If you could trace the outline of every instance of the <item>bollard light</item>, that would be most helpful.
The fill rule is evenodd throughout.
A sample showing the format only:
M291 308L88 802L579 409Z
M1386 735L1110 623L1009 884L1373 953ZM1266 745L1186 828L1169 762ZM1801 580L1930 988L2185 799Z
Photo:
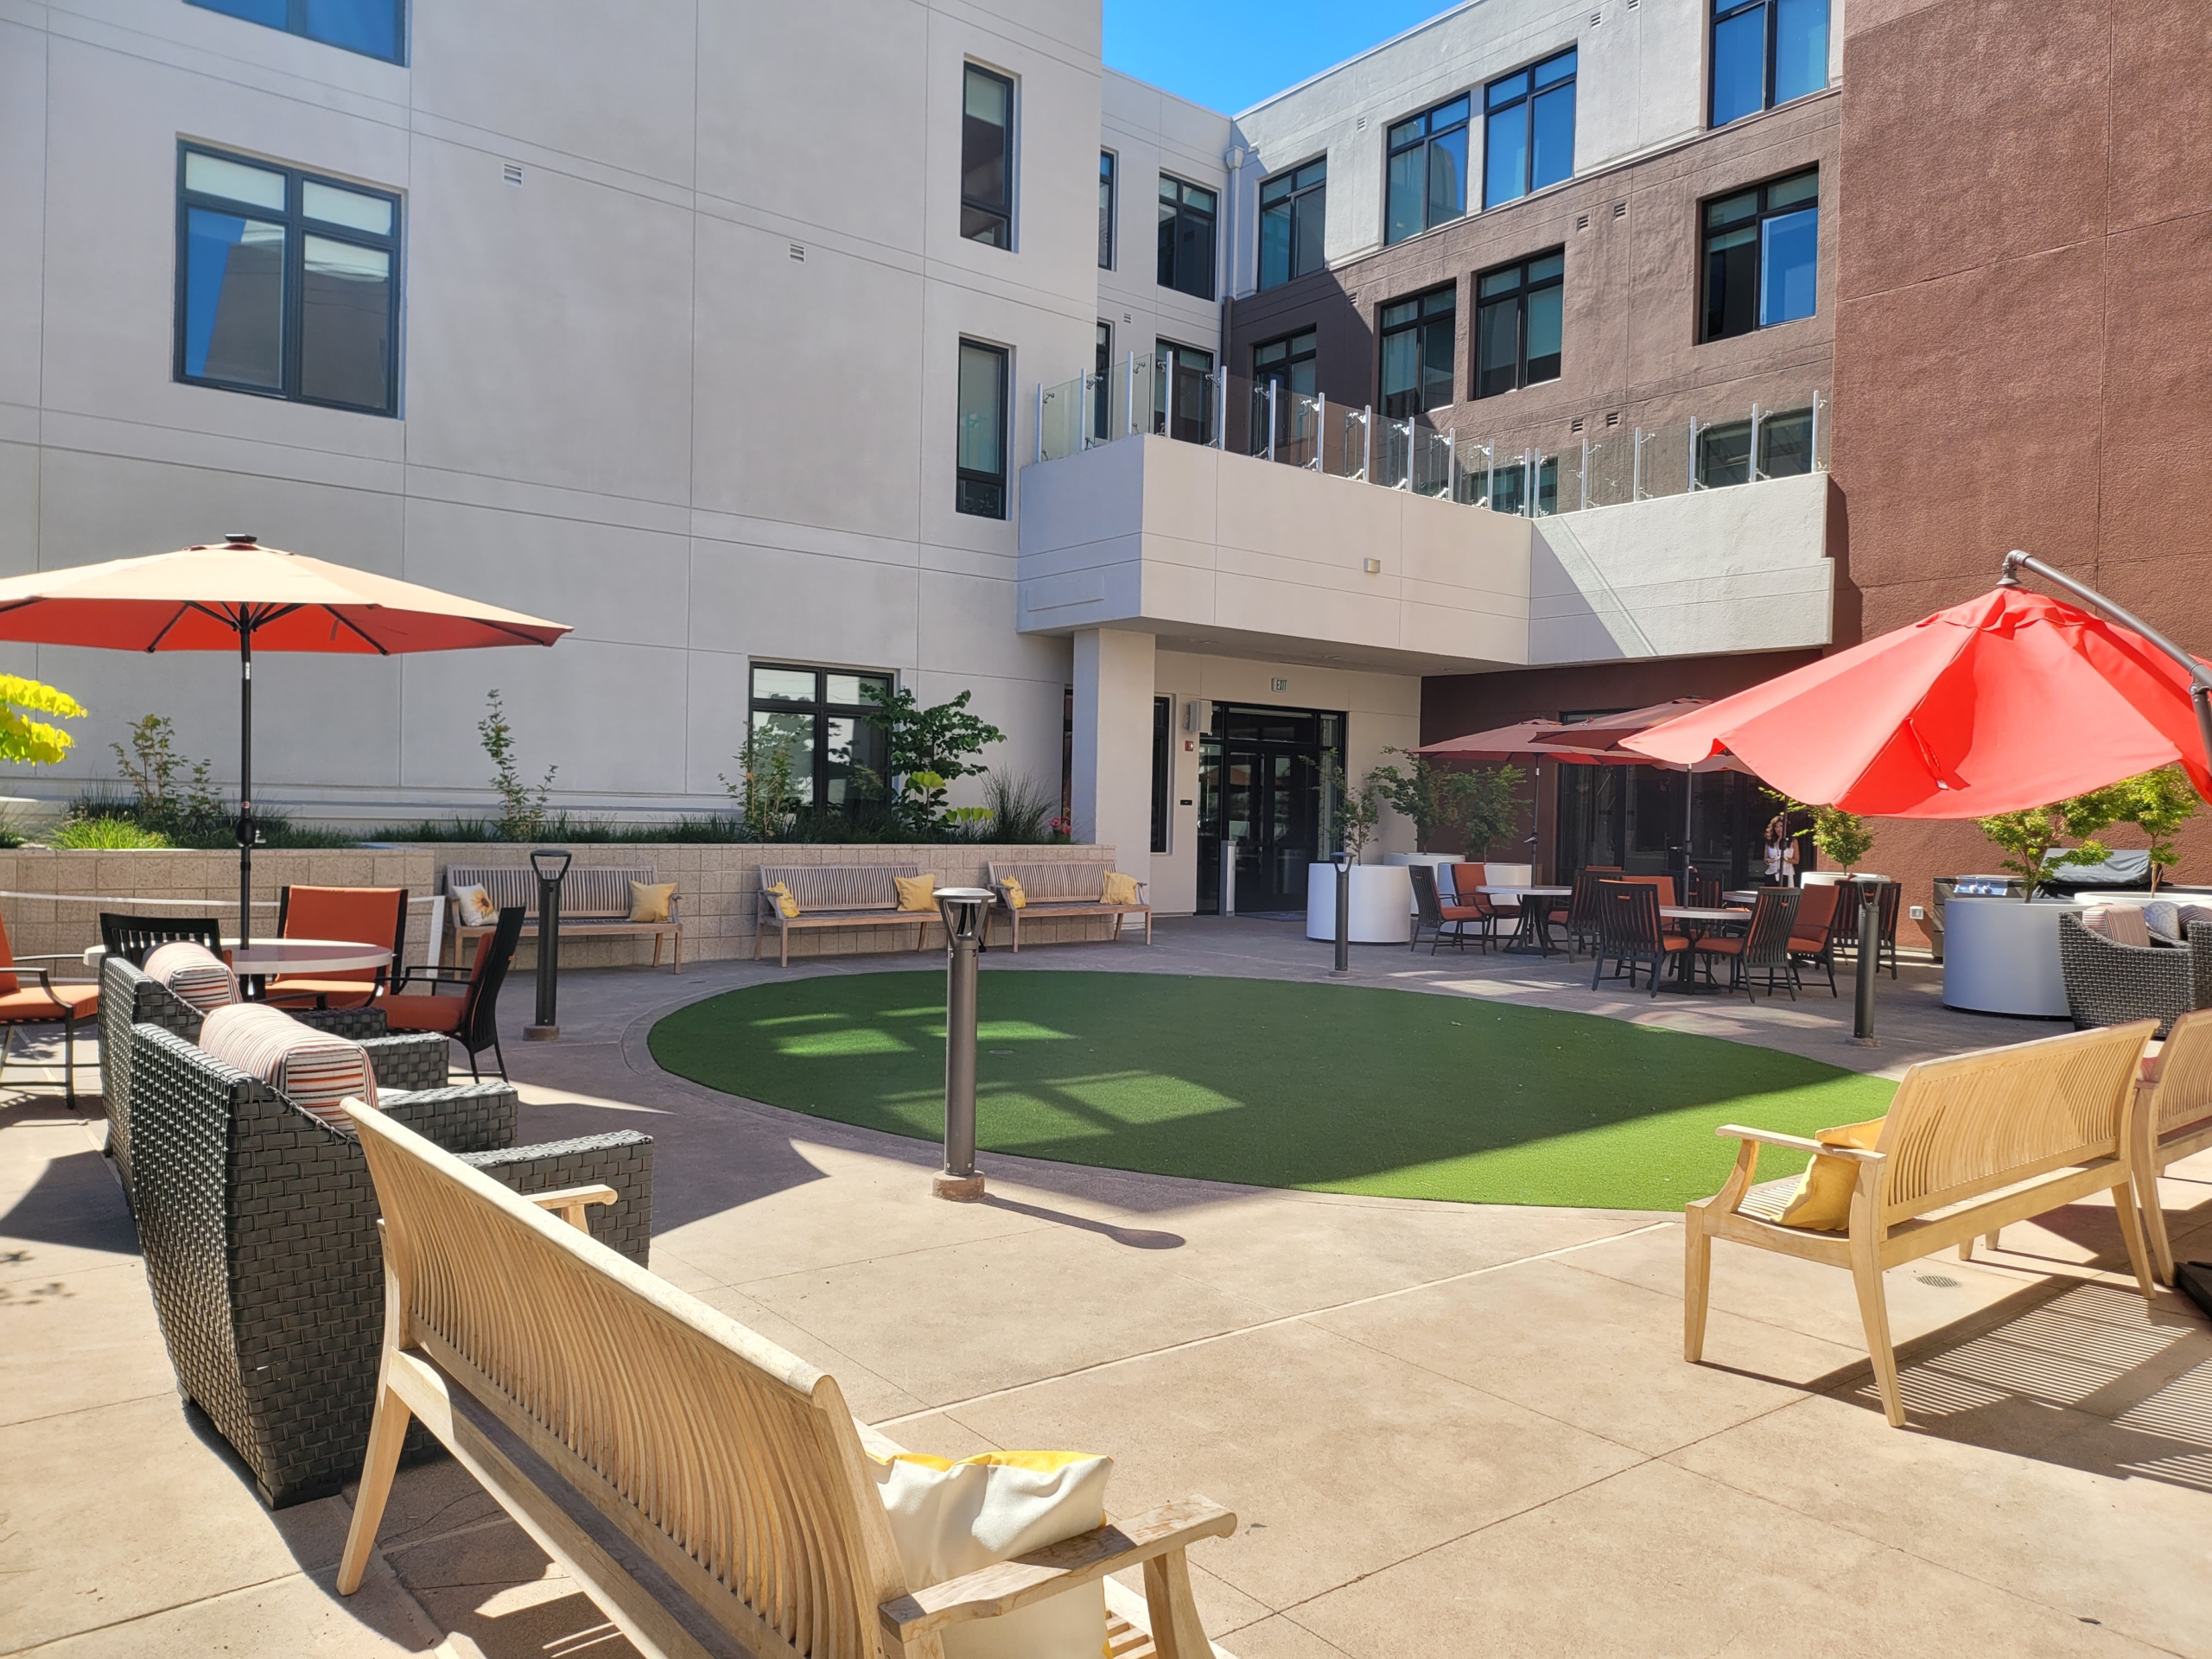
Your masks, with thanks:
M1885 881L1859 881L1859 925L1856 971L1853 1046L1879 1047L1875 1031L1875 995L1881 952L1880 909Z
M1350 977L1349 935L1349 912L1351 899L1351 858L1348 852L1340 849L1333 859L1336 873L1336 904L1333 976Z
M947 936L946 1049L944 1167L932 1181L933 1196L953 1201L975 1201L984 1196L984 1178L976 1170L976 1058L979 959L993 896L988 890L973 887L938 888L935 893Z
M527 855L538 880L538 921L535 1022L524 1029L527 1040L549 1041L558 1039L556 1001L561 884L574 855L560 849L539 849Z

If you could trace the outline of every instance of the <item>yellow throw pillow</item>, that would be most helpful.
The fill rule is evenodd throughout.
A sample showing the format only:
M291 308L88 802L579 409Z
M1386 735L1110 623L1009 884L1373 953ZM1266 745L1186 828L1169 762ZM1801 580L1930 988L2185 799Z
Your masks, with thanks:
M893 876L898 895L898 908L903 912L934 912L938 907L934 898L935 879L931 873L913 876Z
M1816 1230L1845 1231L1849 1226L1851 1198L1856 1185L1859 1165L1854 1160L1815 1155L1810 1159L1800 1188L1779 1218L1782 1224ZM1814 1138L1823 1144L1871 1150L1876 1147L1885 1120L1879 1118L1859 1123L1818 1130Z
M676 891L676 883L643 884L633 880L630 884L632 903L628 920L636 923L665 923L671 920L671 901Z
M775 897L781 914L787 918L798 917L801 912L801 907L785 883L779 881L766 889L766 893Z
M1134 906L1140 903L1138 884L1135 877L1118 872L1108 872L1103 875L1102 902L1110 905Z
M1021 883L1018 879L1008 877L1001 880L1001 887L1009 909L1019 910L1027 907L1027 900Z
M988 1453L955 1462L912 1452L871 1461L910 1589L923 1588L1089 1531L1104 1522L1103 1497L1113 1463L1109 1458L1079 1452L1013 1451ZM1096 1581L1007 1615L956 1624L942 1631L947 1659L1098 1659L1103 1647L1106 1617L1103 1586Z

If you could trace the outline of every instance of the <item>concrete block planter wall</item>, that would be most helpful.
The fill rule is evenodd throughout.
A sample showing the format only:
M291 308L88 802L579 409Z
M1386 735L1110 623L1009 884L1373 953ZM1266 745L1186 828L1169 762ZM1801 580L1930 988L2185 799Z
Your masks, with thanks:
M650 866L679 887L686 963L753 956L760 863L912 864L936 875L938 886L982 885L989 861L1045 858L1114 865L1114 849L1105 846L706 844L702 843L581 843L571 847L577 865ZM97 914L102 908L128 911L136 899L202 899L228 932L236 920L237 860L232 852L190 850L97 851L0 849L0 909L17 956L79 950L99 941ZM464 842L395 844L352 849L257 849L253 861L257 930L274 931L277 890L289 883L403 887L415 898L441 893L447 865L522 865L528 845ZM790 949L793 958L915 950L912 925L795 934ZM581 968L650 963L650 939L563 939L563 965ZM1109 937L1111 918L1075 918L1024 925L1024 942L1041 944ZM407 960L420 963L428 952L428 907L411 904ZM534 965L533 944L525 939L516 959L520 971Z

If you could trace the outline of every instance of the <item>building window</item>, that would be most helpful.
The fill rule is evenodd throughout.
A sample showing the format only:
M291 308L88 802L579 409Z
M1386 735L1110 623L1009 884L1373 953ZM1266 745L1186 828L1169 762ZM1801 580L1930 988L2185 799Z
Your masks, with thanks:
M1205 301L1214 298L1216 192L1162 175L1159 181L1159 224L1158 283Z
M957 512L1003 520L1007 516L1006 490L1007 387L1007 353L1003 348L963 340L959 345Z
M1202 445L1211 442L1212 353L1207 351L1161 340L1156 342L1154 432Z
M756 742L755 763L763 765L779 750L789 758L796 798L804 807L842 807L855 800L880 798L885 791L885 742L876 709L865 699L864 688L889 693L891 677L809 667L755 664L751 671L750 726Z
M1766 414L1758 422L1757 434L1758 477L1762 479L1806 474L1812 470L1813 410L1809 408ZM1698 435L1697 471L1700 487L1711 488L1751 481L1751 462L1754 448L1752 423L1746 420L1701 429Z
M1101 150L1099 175L1098 268L1110 270L1114 266L1116 160L1113 151Z
M251 22L276 29L334 47L396 63L404 62L404 7L402 0L188 0L188 3Z
M1714 127L1825 88L1828 80L1828 0L1713 0L1711 125Z
M1473 397L1479 398L1558 378L1560 373L1563 289L1563 251L1556 251L1482 275L1478 279L1477 362Z
M1393 126L1389 131L1386 241L1392 244L1465 213L1470 99L1464 96Z
M1265 289L1323 269L1326 163L1325 159L1314 161L1266 181L1260 189L1260 254L1258 286Z
M1572 48L1541 63L1488 84L1486 92L1484 207L1494 207L1573 176L1577 52Z
M1169 804L1173 779L1173 700L1168 696L1154 696L1151 788L1151 824L1150 851L1162 855L1169 850Z
M396 413L398 197L192 148L181 150L175 375L181 381L385 415Z
M1011 248L1011 178L1014 86L1010 79L970 63L965 67L962 139L962 237L1002 249Z
M1704 204L1704 301L1701 339L1707 340L1725 339L1815 315L1818 257L1818 171L1809 171Z
M1291 336L1255 346L1253 352L1254 416L1250 429L1251 453L1266 454L1269 438L1266 401L1270 384L1282 388L1274 403L1275 438L1278 444L1286 443L1298 429L1290 399L1295 395L1313 396L1317 390L1317 330L1310 328Z
M1381 312L1382 404L1386 418L1402 419L1450 405L1453 401L1453 362L1456 348L1456 286L1446 286L1418 296L1383 306Z

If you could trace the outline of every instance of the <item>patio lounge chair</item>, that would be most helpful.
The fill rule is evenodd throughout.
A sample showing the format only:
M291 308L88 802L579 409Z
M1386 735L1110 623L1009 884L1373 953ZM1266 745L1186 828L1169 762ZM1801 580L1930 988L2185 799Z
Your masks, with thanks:
M309 1113L275 1087L226 1065L169 1030L137 1027L130 1083L134 1212L156 1312L181 1391L200 1406L248 1466L263 1502L274 1509L334 1491L359 1470L371 1427L385 1315L377 1198L357 1136ZM524 1191L563 1191L589 1181L613 1188L621 1199L593 1217L594 1232L613 1249L643 1262L651 1232L652 1141L633 1131L516 1148L518 1100L511 1086L491 1083L416 1091L385 1089L378 1077L382 1109L471 1161L490 1178Z
M2159 1180L2164 1170L2175 1162L2212 1146L2212 1011L2194 1011L2180 1015L2158 1052L2142 1061L2127 1154L2135 1198L2142 1215L2154 1274L2162 1283L2173 1284L2176 1262L2160 1197Z
M1743 933L1709 933L1695 940L1694 950L1709 971L1715 960L1726 960L1730 966L1730 989L1742 988L1755 1001L1751 974L1763 971L1770 998L1776 994L1777 975L1796 1001L1796 983L1789 955L1789 941L1799 902L1798 889L1777 887L1762 890Z
M2079 917L2067 912L2056 918L2061 972L2072 1020L2078 1029L2110 1026L2147 1018L2157 1021L2157 1036L2164 1039L2182 1015L2212 1005L2212 924L2193 922L2187 925L2188 943L2182 947L2124 944L2084 925Z
M1669 960L1691 947L1688 936L1662 931L1660 915L1660 894L1654 880L1671 882L1670 878L1605 880L1599 884L1599 912L1600 936L1592 989L1598 990L1607 961L1615 963L1614 979L1625 969L1633 990L1637 966L1648 968L1650 976L1649 994L1656 995L1660 973Z
M479 1055L487 1046L493 1052L502 1081L507 1078L497 1026L497 1001L527 918L520 906L502 909L490 934L480 937L473 965L467 970L427 966L404 970L390 992L378 996L373 1005L394 1032L435 1033L461 1045L470 1058L472 1079L480 1078ZM439 995L440 986L455 987L454 995Z
M2111 1192L2131 1268L2145 1297L2154 1292L2135 1205L2128 1201L2127 1147L2138 1063L2153 1027L2146 1020L1920 1063L1907 1071L1885 1118L1814 1140L1728 1124L1716 1133L1741 1142L1734 1170L1714 1198L1685 1206L1685 1358L1694 1363L1702 1356L1713 1240L1719 1237L1852 1273L1875 1378L1888 1422L1903 1427L1907 1419L1889 1330L1883 1271L1954 1245L1968 1259L1974 1238L2100 1192ZM1831 1160L1817 1179L1849 1175L1847 1218L1838 1227L1785 1224L1801 1178L1755 1183L1763 1146Z
M389 1320L373 1428L335 1584L342 1596L360 1587L410 1419L421 1420L639 1649L652 1655L776 1654L943 1659L943 1631L1100 1585L1105 1622L1084 1643L1089 1653L1204 1659L1211 1653L1192 1593L1186 1547L1236 1531L1236 1516L1201 1497L1185 1497L939 1583L908 1576L869 1459L889 1459L900 1448L855 1421L836 1381L472 1170L391 1116L352 1103L394 1248L385 1256ZM1106 1575L1141 1565L1146 1591L1138 1598Z
M343 970L321 976L275 976L266 982L266 1001L287 1009L365 1007L399 967L404 950L409 893L404 888L333 887L288 885L280 889L277 937L356 943L379 948L390 939L391 954L390 968Z

